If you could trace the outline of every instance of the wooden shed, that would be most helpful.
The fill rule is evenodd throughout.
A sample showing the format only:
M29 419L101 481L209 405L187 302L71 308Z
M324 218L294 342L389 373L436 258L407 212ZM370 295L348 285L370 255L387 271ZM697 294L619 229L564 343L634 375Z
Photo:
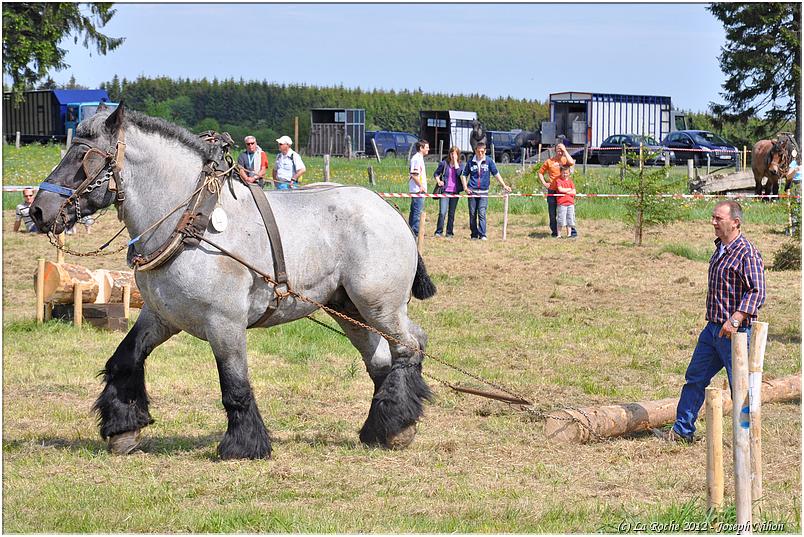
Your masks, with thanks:
M346 135L350 136L351 154L365 154L365 109L316 108L311 110L311 123L310 136L307 149L309 155L318 156L328 154L335 156L346 156L348 152L346 144Z

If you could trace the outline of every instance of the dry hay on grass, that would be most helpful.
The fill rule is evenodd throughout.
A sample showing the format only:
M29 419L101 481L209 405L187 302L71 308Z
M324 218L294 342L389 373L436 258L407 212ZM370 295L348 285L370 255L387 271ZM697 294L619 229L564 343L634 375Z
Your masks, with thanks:
M591 532L623 515L649 517L669 507L705 498L705 443L676 447L644 435L584 445L564 445L548 443L537 419L498 403L450 391L433 381L437 401L428 406L415 443L405 451L366 450L356 439L373 389L361 366L354 377L347 372L355 351L320 340L324 352L289 356L266 350L272 331L250 331L250 370L257 400L275 441L275 460L218 463L214 450L226 427L213 360L208 345L181 334L153 352L146 373L156 423L146 430L146 452L126 459L105 455L89 409L99 389L96 374L122 335L63 328L58 348L36 348L31 339L51 337L43 332L16 332L4 339L4 510L6 531L184 532ZM579 240L550 239L532 217L513 215L507 242L500 241L500 220L490 218L490 241L469 241L464 222L459 222L454 240L426 238L423 255L440 292L431 300L410 302L410 316L429 331L429 352L519 391L542 409L676 397L703 317L707 263L658 252L663 243L681 243L711 249L711 228L703 223L678 223L649 233L644 248L632 247L630 229L613 222L581 222ZM765 513L800 526L801 425L799 404L777 404L764 407ZM776 377L800 371L800 272L768 272L768 302L762 317L771 323L765 376ZM6 330L33 317L32 275L38 256L56 257L46 239L11 233L13 217L8 210L4 216L4 313ZM785 239L768 228L747 225L747 234L764 253L776 250ZM117 229L109 216L91 234L70 241L84 250L95 246ZM428 360L424 371L463 384L482 386ZM123 253L108 259L73 259L92 268L123 268ZM730 451L725 448L726 503L733 502Z

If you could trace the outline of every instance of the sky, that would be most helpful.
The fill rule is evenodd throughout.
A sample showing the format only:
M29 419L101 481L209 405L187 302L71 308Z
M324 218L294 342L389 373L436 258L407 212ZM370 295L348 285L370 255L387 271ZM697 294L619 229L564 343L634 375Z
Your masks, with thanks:
M78 83L93 88L115 76L132 80L141 75L148 77L241 79L294 84L370 89L416 90L546 100L550 93L569 91L671 96L675 109L706 112L710 102L719 101L724 77L717 63L726 35L719 21L705 9L706 4L208 4L115 4L117 13L101 32L127 40L116 50L103 57L66 38L60 45L69 51L65 61L71 67L51 74L57 83L66 83L73 75Z

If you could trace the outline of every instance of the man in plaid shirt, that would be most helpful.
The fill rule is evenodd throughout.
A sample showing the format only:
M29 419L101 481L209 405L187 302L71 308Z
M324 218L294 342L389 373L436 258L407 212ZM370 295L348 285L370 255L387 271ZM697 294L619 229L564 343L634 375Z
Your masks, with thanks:
M731 335L738 332L747 332L750 339L751 323L756 320L759 309L766 299L764 265L760 252L741 234L742 208L736 201L722 201L715 205L711 220L716 236L715 251L710 260L708 275L707 307L706 316L707 324L700 335L685 376L686 382L681 392L675 425L668 431L653 431L658 436L668 441L692 442L695 429L695 422L705 397L705 389L716 374L725 366L730 385L732 380Z

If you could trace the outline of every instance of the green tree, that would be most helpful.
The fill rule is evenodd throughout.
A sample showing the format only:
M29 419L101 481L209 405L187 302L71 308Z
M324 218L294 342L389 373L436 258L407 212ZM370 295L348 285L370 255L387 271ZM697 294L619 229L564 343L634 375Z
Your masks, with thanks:
M85 48L93 47L100 54L104 55L122 44L125 38L115 38L104 35L97 29L104 27L116 13L111 3L48 3L4 2L2 6L3 32L3 72L12 79L12 88L18 100L22 99L22 92L47 76L51 69L62 70L70 66L63 61L67 52L57 45L66 36L72 35L76 44L81 36Z
M644 164L646 160L653 158L658 154L644 151L640 157L639 151L627 151L621 161L620 165L621 175L618 183L634 197L628 199L626 206L628 210L627 219L634 227L634 243L638 246L642 245L644 228L651 226L669 222L676 218L670 203L657 195L668 192L672 189L672 182L669 178L669 169L664 167L651 169ZM628 165L629 159L636 162L635 168Z
M755 132L756 136L764 137L774 133L788 121L794 120L797 141L801 141L801 5L797 2L747 3L724 3L711 3L707 9L724 25L727 41L719 58L721 69L727 77L721 95L725 100L724 104L712 103L712 109L717 115L746 122L753 117L762 117L764 124L760 124Z

